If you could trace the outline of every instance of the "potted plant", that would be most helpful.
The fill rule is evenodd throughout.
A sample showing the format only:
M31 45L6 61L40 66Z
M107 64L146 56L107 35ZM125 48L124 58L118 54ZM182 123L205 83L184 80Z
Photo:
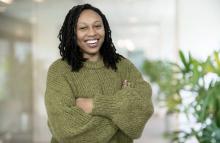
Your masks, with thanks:
M152 83L157 84L159 88L158 99L159 103L167 108L167 114L173 114L175 113L185 115L180 117L185 117L188 123L187 129L179 129L166 134L170 137L173 142L184 143L191 138L196 138L199 143L216 143L220 142L220 61L219 52L216 51L204 61L202 61L192 57L190 53L186 56L182 51L179 51L180 63L175 63L167 61L157 61L145 60L143 67L144 74L148 76Z

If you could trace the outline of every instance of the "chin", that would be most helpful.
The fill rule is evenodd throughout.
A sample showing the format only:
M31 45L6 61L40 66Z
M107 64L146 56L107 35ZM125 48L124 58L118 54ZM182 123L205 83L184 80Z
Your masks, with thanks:
M87 48L88 50L87 49L88 53L96 53L100 51L101 47L97 47L91 48L89 47Z

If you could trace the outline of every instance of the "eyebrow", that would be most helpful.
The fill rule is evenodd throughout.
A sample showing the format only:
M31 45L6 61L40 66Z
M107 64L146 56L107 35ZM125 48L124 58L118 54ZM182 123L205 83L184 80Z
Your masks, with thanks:
M88 24L84 22L80 22L76 25L81 24ZM98 22L102 23L102 21L96 21L92 23L98 23L96 22L100 23Z

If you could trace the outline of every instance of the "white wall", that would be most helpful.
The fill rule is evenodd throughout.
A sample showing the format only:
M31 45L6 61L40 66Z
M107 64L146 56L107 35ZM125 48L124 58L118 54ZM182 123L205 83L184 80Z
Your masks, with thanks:
M179 42L180 49L184 50L185 52L189 51L195 56L198 58L204 59L215 50L220 49L220 1L218 0L179 0L179 24L180 22L179 28L179 32L180 44Z

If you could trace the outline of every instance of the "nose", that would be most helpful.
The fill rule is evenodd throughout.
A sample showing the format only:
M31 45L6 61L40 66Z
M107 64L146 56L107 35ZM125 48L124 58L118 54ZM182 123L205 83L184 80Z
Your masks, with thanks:
M88 36L92 36L96 35L96 33L95 29L91 28L89 28L88 33L87 32Z

